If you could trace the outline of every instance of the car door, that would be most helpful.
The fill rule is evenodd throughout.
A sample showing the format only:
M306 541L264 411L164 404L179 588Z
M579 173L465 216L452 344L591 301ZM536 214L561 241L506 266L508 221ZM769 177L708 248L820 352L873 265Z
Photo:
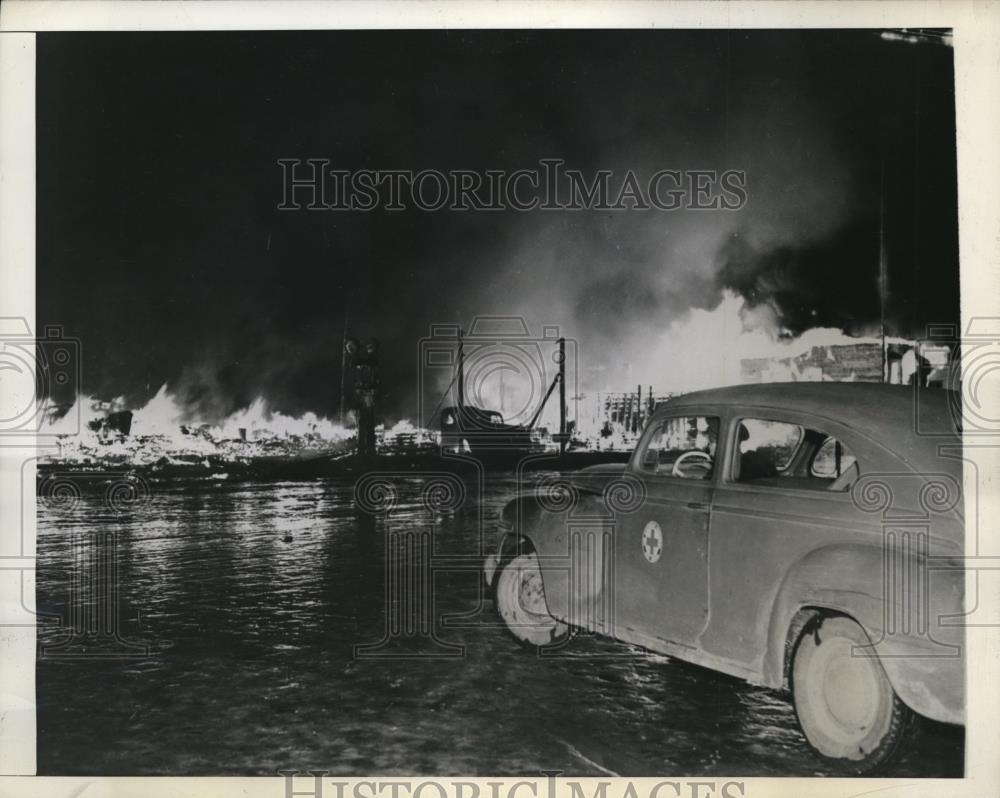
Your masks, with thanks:
M710 623L699 640L699 649L721 662L730 664L733 673L759 674L763 663L774 601L792 565L809 553L826 546L864 543L872 523L851 501L849 491L868 450L863 441L839 424L790 411L753 408L734 412L724 448L728 456L720 463L711 521L709 579L714 588L710 598Z
M616 515L613 618L617 637L655 647L657 640L692 645L706 622L708 607L707 589L708 533L715 471L714 465L720 418L678 409L677 414L654 419L644 433L631 462L630 471L643 482L646 498L636 510Z

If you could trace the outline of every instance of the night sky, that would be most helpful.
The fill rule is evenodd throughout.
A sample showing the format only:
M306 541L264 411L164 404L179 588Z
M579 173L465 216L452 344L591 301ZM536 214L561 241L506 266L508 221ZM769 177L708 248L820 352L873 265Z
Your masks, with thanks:
M140 405L164 383L204 419L230 412L263 394L278 411L337 413L342 325L348 311L352 333L382 341L384 412L414 414L419 340L434 322L470 322L477 313L524 314L533 326L556 324L580 342L581 359L612 381L627 352L697 308L714 308L727 287L767 314L778 334L794 335L817 325L870 334L879 323L877 280L880 185L884 185L890 333L921 335L926 324L958 320L958 266L952 49L943 45L886 41L873 31L378 32L39 34L37 42L37 324L59 324L83 342L83 391ZM313 157L346 169L520 169L553 156L580 170L739 169L747 174L748 203L740 212L708 211L361 212L279 211L283 181L277 159Z

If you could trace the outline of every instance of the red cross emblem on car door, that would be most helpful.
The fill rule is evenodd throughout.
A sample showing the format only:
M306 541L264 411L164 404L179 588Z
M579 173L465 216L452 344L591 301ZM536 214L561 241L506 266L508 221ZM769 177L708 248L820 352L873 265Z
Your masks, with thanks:
M646 559L649 563L654 563L659 560L663 550L663 536L661 528L656 521L649 521L645 527L641 539L643 552Z

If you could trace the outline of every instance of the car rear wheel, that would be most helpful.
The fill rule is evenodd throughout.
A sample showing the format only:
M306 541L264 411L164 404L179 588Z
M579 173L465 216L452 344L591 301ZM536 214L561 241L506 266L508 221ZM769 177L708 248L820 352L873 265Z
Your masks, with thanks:
M495 583L495 600L498 612L509 630L521 643L533 647L546 646L561 642L568 637L570 629L568 625L552 617L549 613L545 598L543 581L536 554L532 552L515 556L502 565Z
M855 774L868 773L889 762L898 752L912 725L913 713L897 697L876 655L854 649L870 646L869 638L861 627L851 619L839 616L826 618L810 625L802 632L795 650L792 671L792 687L794 703L800 726L808 742L824 761L838 772Z

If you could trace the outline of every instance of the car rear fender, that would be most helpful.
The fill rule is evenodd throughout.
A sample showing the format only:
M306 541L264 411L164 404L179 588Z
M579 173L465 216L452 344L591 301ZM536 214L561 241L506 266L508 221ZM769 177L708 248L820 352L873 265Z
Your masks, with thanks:
M882 612L881 586L882 582L881 552L878 546L850 545L834 545L811 551L789 568L778 590L767 622L768 640L762 672L763 683L777 688L785 684L787 657L786 644L788 634L801 610L809 608L838 612L852 616L867 630L880 628Z
M881 545L850 544L824 547L805 556L789 570L779 590L771 614L762 682L773 687L787 686L793 643L812 618L828 614L845 615L858 622L872 641L871 648L857 655L878 657L900 699L918 713L939 721L962 723L964 716L964 676L962 627L954 622L962 615L962 572L928 568L926 556L899 554L889 563Z

